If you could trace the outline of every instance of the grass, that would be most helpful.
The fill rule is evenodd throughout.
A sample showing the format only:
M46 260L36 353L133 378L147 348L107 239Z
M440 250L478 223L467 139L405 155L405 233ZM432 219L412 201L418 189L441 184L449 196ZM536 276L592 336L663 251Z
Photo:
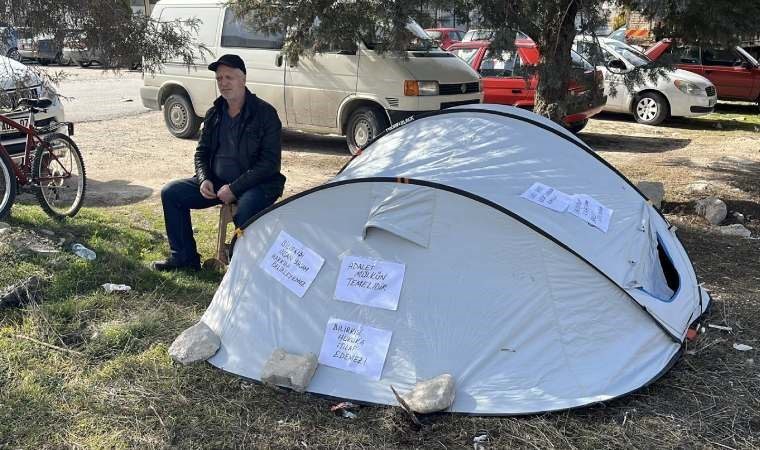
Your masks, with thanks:
M36 206L15 206L9 223L30 233L43 227L59 235L71 234L98 254L97 260L88 263L67 252L45 258L0 244L0 286L11 284L35 273L50 278L42 303L0 312L0 448L372 448L471 448L474 435L488 434L488 448L755 448L760 446L760 380L753 352L739 353L730 348L734 340L760 347L758 327L760 297L757 267L758 241L743 241L712 235L689 218L673 217L697 268L717 298L709 322L734 326L735 336L710 330L671 371L652 385L622 399L577 410L526 417L475 417L441 414L422 417L423 427L417 430L397 407L363 407L355 421L331 415L328 407L336 402L316 396L269 388L223 372L205 364L184 367L171 362L166 348L180 332L198 319L211 300L222 274L212 272L160 274L148 270L148 263L165 252L160 215L154 205L144 204L127 208L85 209L76 219L61 225L46 218ZM214 238L214 211L194 215L202 254L211 255ZM125 283L134 287L129 294L107 294L99 287L104 282ZM57 350L18 336L34 339L69 351Z

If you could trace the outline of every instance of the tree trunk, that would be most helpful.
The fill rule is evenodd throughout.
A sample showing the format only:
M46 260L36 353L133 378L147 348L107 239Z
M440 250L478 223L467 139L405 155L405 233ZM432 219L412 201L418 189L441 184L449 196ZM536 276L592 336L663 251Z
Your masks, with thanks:
M568 89L571 76L571 60L570 53L575 35L575 20L578 10L578 5L575 0L557 0L550 2L546 2L546 11L541 15L543 20L542 29L537 41L540 53L540 58L537 70L539 78L535 100L535 106L534 111L538 114L545 116L556 122L560 122L563 117L567 115Z

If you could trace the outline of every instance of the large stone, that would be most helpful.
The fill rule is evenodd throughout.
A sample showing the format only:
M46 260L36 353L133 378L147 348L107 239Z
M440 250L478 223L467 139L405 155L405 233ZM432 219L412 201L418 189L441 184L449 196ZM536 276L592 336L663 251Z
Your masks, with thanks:
M664 186L661 182L640 181L636 185L639 190L649 199L656 208L660 209L664 198Z
M723 201L715 197L710 197L696 201L696 213L707 219L708 222L714 225L720 224L727 216L727 206Z
M203 322L201 321L190 327L181 333L170 346L168 351L170 356L176 361L185 365L208 359L216 353L221 344L220 338Z
M734 224L730 225L717 227L721 234L733 236L737 236L747 238L751 237L751 232L747 228L740 224Z
M453 403L455 395L455 385L454 378L449 374L443 374L428 380L418 382L412 390L401 397L412 410L417 413L425 414L448 409Z
M317 365L317 356L311 352L304 355L290 354L281 348L276 348L271 355L264 367L261 376L261 381L268 384L277 385L293 389L298 392L304 392L315 372Z

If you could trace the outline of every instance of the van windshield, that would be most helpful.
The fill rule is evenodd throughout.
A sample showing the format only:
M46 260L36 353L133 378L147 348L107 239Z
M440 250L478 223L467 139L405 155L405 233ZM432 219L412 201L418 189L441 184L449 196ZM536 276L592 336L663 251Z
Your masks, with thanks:
M410 34L411 40L404 50L409 51L428 51L438 49L438 45L424 30L418 23L410 19L405 28L406 32ZM372 32L368 32L363 40L368 49L373 50L377 48L387 41L388 30L378 27Z

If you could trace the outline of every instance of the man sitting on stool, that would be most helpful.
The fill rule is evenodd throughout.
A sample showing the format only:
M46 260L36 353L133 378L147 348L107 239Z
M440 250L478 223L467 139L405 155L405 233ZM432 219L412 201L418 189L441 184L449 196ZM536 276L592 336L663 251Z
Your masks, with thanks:
M229 54L222 56L207 67L216 73L216 81L221 95L207 112L194 159L196 173L194 177L172 181L163 188L161 194L165 223L171 253L169 259L153 262L153 269L162 271L186 268L196 270L200 269L200 258L193 235L190 213L190 209L202 209L221 204L237 203L238 209L232 220L237 228L244 225L248 219L269 206L282 194L286 177L280 173L281 157L281 124L276 111L271 105L260 99L246 88L246 69L241 57Z

